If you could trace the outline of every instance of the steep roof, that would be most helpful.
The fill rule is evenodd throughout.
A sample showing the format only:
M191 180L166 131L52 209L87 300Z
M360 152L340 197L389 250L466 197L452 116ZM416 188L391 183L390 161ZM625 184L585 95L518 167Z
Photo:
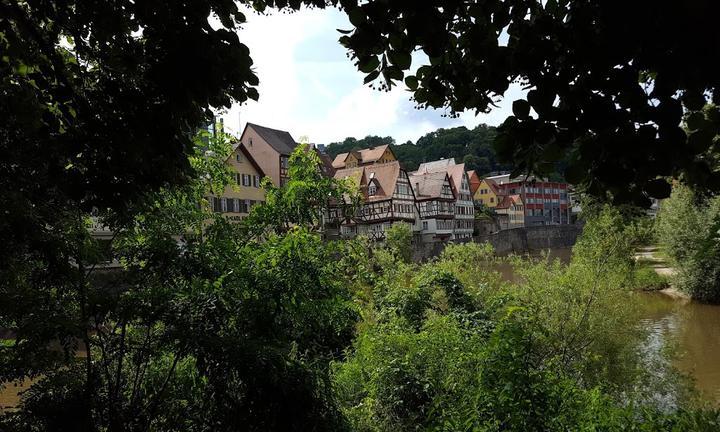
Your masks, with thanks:
M354 178L358 183L366 201L379 201L388 199L393 196L398 178L401 170L399 162L395 161L387 163L372 165L368 165L351 168L340 169L335 172L334 179ZM368 196L367 191L367 187L371 182L375 182L377 186L377 190L374 196Z
M462 180L465 173L465 167L464 163L458 164L451 158L449 159L442 159L435 161L422 163L418 168L417 173L447 172L451 180L451 184L457 195L461 188Z
M447 168L447 172L456 191L458 193L460 192L463 178L465 175L465 164L463 163L461 164L456 164L452 165Z
M337 169L341 169L345 167L345 160L346 160L349 153L345 152L347 153L342 153L338 154L332 162L332 167Z
M504 209L508 208L513 204L522 204L522 200L520 196L520 195L515 194L517 195L508 195L504 196L503 200L495 207L499 209Z
M279 153L283 155L290 155L297 145L297 144L290 134L286 131L279 130L266 127L251 123L247 123L246 128L250 127L254 130L274 149Z
M379 187L375 195L367 197L369 201L374 201L388 199L393 196L398 178L400 174L400 164L396 161L387 163L364 166L367 181L375 180Z
M475 170L471 170L467 172L469 180L471 193L474 196L482 181L481 180Z
M358 151L360 160L362 164L375 162L381 158L389 147L389 144L363 149Z
M410 182L415 191L416 199L421 200L441 198L442 188L448 178L447 173L443 172L421 173L416 172L409 175Z
M496 182L496 181L490 178L486 178L484 179L483 179L493 192L496 195L505 195L505 193L504 189L500 188Z
M358 160L360 165L370 164L378 161L385 153L389 148L389 144L381 145L380 146L372 147L351 152ZM332 162L332 166L337 169L345 168L346 160L349 154L348 152L338 154Z
M324 174L329 177L333 176L335 172L335 169L333 165L333 161L331 160L330 156L323 152L322 152L315 147L314 149L321 162Z
M233 151L240 150L244 156L258 173L261 178L265 177L265 173L263 171L246 148L241 142L242 141L238 140L232 143ZM232 155L228 157L228 159L233 156Z
M448 159L442 159L434 161L421 163L418 168L417 172L422 173L430 172L434 172L446 170L450 167L456 164L453 158Z

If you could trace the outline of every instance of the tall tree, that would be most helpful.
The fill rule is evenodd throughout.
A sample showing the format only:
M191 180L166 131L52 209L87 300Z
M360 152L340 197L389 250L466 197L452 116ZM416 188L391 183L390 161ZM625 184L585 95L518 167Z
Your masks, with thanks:
M720 12L720 3L710 0L684 2L573 0L486 0L474 2L443 0L422 2L342 0L354 29L343 30L339 41L349 49L367 83L381 78L381 88L387 89L403 81L421 107L446 108L452 117L468 109L486 113L514 81L529 89L526 97L513 102L513 114L503 124L495 144L501 158L514 161L516 171L548 172L566 153L571 156L564 175L573 183L585 183L588 191L598 195L609 194L614 200L647 203L647 196L666 197L670 191L666 182L656 180L657 176L683 176L689 183L720 190L720 176L702 155L713 146L720 124L718 112L708 116L700 111L710 96L716 101L720 96L720 78L713 63L720 53L720 41L715 30L715 18ZM422 51L429 59L412 74L408 74L416 50ZM693 125L687 132L679 127L684 113L693 118Z

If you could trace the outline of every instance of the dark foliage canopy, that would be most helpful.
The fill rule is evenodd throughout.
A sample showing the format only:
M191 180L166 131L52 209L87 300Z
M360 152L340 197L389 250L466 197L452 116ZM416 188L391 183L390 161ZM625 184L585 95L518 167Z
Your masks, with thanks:
M414 2L341 0L354 28L343 32L340 42L350 50L369 83L381 77L385 90L403 80L421 107L446 108L452 116L465 110L487 111L513 81L522 83L529 91L526 98L513 102L513 114L503 123L496 144L499 156L515 162L516 170L543 172L568 153L572 156L564 175L573 183L586 183L589 192L599 195L609 194L614 200L645 202L646 196L667 197L670 187L657 176L682 175L689 183L720 190L720 177L702 156L713 147L720 120L717 109L705 114L700 111L710 98L719 98L720 77L714 64L720 53L720 39L714 27L720 4L711 0L681 2L657 1L493 0L471 2L456 0ZM420 49L430 61L409 76L413 53ZM686 131L680 127L684 115L688 119Z

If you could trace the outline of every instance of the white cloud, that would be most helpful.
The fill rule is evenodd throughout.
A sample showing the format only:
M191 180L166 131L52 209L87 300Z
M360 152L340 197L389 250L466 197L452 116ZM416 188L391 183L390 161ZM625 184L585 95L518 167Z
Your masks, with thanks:
M294 137L307 136L312 142L325 143L341 140L348 136L363 137L369 134L394 137L399 144L409 140L414 142L421 136L440 127L466 126L473 127L480 123L499 124L509 115L513 101L524 93L513 85L506 98L499 107L488 114L463 113L459 119L443 118L441 110L415 111L407 93L402 85L389 92L376 91L362 84L363 74L358 72L338 42L336 28L350 28L346 16L337 9L323 9L307 9L291 14L276 13L261 15L248 11L246 15L248 21L239 32L240 40L250 48L255 70L260 79L258 102L250 101L241 107L235 106L223 116L228 130L238 134L247 121L289 131ZM417 68L424 59L418 55L413 57L413 68Z

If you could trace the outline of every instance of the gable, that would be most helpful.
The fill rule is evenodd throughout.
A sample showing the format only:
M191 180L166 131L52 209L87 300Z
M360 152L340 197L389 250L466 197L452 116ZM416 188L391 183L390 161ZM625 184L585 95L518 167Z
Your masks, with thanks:
M379 161L381 163L385 163L393 161L397 160L396 159L396 158L389 146L385 151L381 157Z
M290 132L270 128L251 123L247 123L244 131L241 137L245 135L245 131L249 128L255 131L256 134L278 153L282 155L289 156L298 144L295 141L289 133Z
M266 175L258 164L242 143L239 141L233 145L233 150L230 155L226 160L226 163L232 167L237 172L242 172L246 174L250 174L259 175L261 178L266 176Z

